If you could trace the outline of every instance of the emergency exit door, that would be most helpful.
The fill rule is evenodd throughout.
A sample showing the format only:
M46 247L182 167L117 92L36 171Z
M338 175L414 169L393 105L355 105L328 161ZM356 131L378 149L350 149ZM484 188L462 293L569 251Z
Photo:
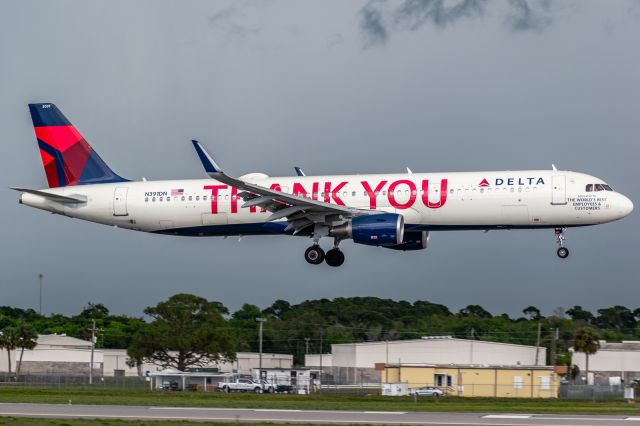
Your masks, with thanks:
M114 192L113 207L113 216L128 216L127 207L127 196L128 188L124 187L117 187Z
M562 175L557 175L552 177L552 199L551 204L558 205L562 205L567 204L566 195L566 176Z

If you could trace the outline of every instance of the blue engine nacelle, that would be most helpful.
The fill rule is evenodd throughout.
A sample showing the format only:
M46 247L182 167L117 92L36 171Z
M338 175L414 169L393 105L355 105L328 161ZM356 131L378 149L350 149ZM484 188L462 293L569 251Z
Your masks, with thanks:
M341 225L331 228L330 235L341 239L352 238L355 243L376 246L393 246L402 244L404 236L404 223L403 216L395 213L384 213L380 214L356 216L349 221Z
M389 246L384 246L387 248L396 250L409 251L426 249L428 244L429 236L429 231L409 231L404 233L403 241L401 244Z

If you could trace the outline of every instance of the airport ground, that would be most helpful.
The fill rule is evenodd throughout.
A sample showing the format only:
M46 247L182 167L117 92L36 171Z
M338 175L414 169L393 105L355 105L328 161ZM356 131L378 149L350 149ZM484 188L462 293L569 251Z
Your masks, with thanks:
M134 391L107 389L67 388L62 389L52 388L0 387L0 404L14 403L96 405L149 406L212 408L271 409L294 410L331 410L419 412L500 413L584 414L640 416L640 404L630 404L622 399L612 400L575 400L563 399L467 398L447 397L438 399L425 397L415 400L410 397L357 396L339 395L288 395L207 393Z

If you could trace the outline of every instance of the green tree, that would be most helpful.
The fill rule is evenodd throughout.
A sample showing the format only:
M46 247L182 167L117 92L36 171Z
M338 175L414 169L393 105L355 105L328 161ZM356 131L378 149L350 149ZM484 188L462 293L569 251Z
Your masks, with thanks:
M529 307L524 308L522 312L531 320L536 321L540 319L541 319L541 313L539 309L537 307L533 306L527 306Z
M634 313L629 309L623 306L618 305L613 307L602 309L598 309L598 316L595 321L598 326L603 329L613 329L623 333L631 331L636 327L637 323Z
M472 316L482 318L492 318L491 314L479 305L469 305L459 311L460 315L467 317Z
M4 348L7 352L8 362L8 373L11 374L11 352L19 347L19 337L18 332L16 327L6 327L0 331L0 348Z
M24 351L26 349L32 350L36 347L37 343L38 334L32 325L22 320L17 322L16 326L14 327L16 332L18 341L17 346L20 350L20 354L19 361L16 368L16 375L19 375L21 370Z
M572 320L576 321L580 320L584 321L589 324L593 323L594 318L593 314L588 311L583 309L581 305L576 305L565 312Z
M586 358L585 369L586 376L588 382L589 364L589 356L596 353L600 347L599 338L598 334L592 328L582 328L577 331L574 337L573 349L577 352L584 353Z
M222 304L189 294L177 294L153 307L146 308L144 312L154 320L136 333L127 351L131 360L138 365L144 361L150 362L163 367L171 367L183 371L192 366L201 366L211 361L230 360L235 359L236 340L222 315L228 311Z

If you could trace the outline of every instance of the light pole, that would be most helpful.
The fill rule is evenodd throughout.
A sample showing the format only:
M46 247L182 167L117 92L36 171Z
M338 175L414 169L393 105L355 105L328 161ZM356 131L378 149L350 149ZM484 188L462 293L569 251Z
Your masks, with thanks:
M262 377L262 360L263 344L262 346L263 340L263 323L267 321L265 320L267 319L259 317L255 319L259 324L259 378L261 381Z
M41 273L38 274L39 284L39 314L42 315L42 284L44 275Z

